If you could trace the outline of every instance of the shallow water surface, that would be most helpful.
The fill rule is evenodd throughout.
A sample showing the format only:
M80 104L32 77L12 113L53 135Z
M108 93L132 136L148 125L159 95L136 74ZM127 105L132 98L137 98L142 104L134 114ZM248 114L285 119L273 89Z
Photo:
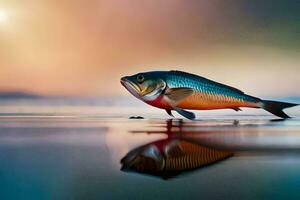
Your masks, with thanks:
M164 115L150 113L142 115L147 119L128 119L133 110L126 111L117 109L113 111L101 110L101 114L88 111L84 113L73 113L50 112L46 109L41 113L3 112L0 117L0 193L1 199L152 199L176 199L180 198L201 199L278 199L287 198L300 199L300 122L298 117L288 120L274 120L270 115L210 115L195 121L169 119Z

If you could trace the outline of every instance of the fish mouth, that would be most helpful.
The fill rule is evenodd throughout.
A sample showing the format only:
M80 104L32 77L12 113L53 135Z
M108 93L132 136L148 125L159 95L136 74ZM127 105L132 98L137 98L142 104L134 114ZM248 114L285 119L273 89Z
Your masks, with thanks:
M138 85L135 84L129 80L125 77L122 77L120 81L121 84L132 94L137 97L139 96L139 92L141 91Z

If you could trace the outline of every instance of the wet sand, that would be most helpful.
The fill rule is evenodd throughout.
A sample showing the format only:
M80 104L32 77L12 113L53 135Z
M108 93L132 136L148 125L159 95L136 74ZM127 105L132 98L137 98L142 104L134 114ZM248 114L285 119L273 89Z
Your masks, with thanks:
M1 199L158 199L176 199L180 198L199 199L300 199L300 127L299 108L289 112L297 117L289 120L278 120L264 112L252 113L243 112L237 114L231 111L224 112L198 113L202 118L196 121L173 119L168 119L167 115L159 111L136 108L127 108L79 107L70 106L63 108L26 108L13 110L17 108L2 109L0 117L0 193ZM166 143L171 144L179 141L196 148L210 150L196 152L197 159L206 161L199 163L191 169L185 168L170 172L168 168L153 168L151 162L144 163L142 168L134 169L126 163L121 163L121 159L132 155L132 150L143 156L143 150L156 144ZM225 157L213 157L220 154L205 155L205 152L228 152ZM146 119L127 119L140 114ZM166 154L163 159L167 160L170 154ZM28 110L37 110L30 114ZM148 166L149 170L145 171Z

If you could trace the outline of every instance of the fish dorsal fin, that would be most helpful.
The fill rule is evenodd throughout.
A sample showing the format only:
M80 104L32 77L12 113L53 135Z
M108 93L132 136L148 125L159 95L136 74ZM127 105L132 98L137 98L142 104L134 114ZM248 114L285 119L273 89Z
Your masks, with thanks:
M177 104L181 101L190 96L194 93L194 89L186 87L182 87L178 88L169 88L167 89L165 94L168 98L168 99L172 101L172 104Z

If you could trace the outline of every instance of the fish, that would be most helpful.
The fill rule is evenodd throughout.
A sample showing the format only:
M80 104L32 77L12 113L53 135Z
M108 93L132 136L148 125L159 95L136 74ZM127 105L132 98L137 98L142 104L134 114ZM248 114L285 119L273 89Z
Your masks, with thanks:
M209 148L187 140L176 138L169 138L152 142L148 144L144 145L132 150L124 156L121 160L122 168L121 166L121 171L130 172L135 172L139 173L152 175L161 177L165 179L172 178L182 173L187 172L210 165L233 156L233 153L231 152Z
M130 76L125 76L120 79L121 84L135 97L150 105L164 110L171 116L173 116L172 111L175 111L182 116L193 121L196 117L195 114L189 110L203 110L226 109L232 109L240 112L242 107L253 108L261 108L269 112L278 117L285 119L291 117L282 111L291 107L298 106L299 104L275 101L265 100L249 95L238 89L197 75L181 71L174 71L154 71L138 73Z

